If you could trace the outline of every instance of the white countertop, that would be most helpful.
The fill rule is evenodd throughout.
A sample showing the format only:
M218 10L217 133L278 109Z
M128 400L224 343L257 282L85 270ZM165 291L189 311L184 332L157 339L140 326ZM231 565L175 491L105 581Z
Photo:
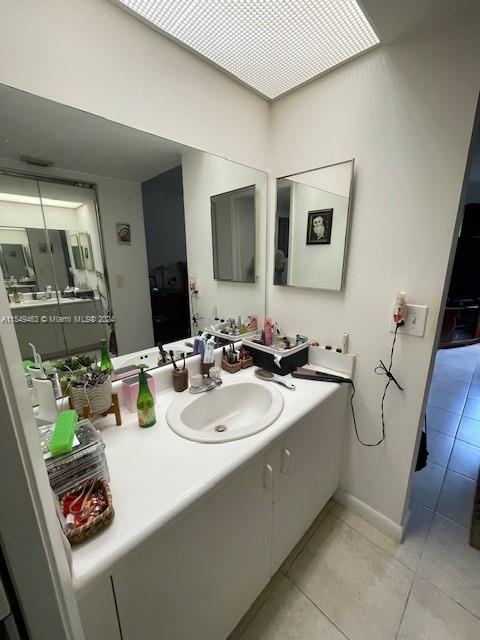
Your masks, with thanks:
M57 306L59 302L61 305L76 303L95 302L99 301L99 297L91 298L65 298L61 297L57 302L57 297L53 297L49 299L27 300L17 303L10 302L10 308L12 309L19 310L43 306Z
M181 438L170 429L165 418L167 407L177 394L172 390L163 391L156 396L157 424L149 429L138 428L136 415L122 408L123 425L116 426L112 415L95 422L102 435L106 446L105 450L111 477L110 485L116 517L107 528L85 543L72 549L72 571L74 586L78 592L98 576L108 574L122 558L150 535L175 519L182 512L257 454L268 447L292 425L326 398L340 392L340 385L296 379L286 376L286 380L293 380L297 388L293 391L277 385L285 400L283 412L273 424L260 433L240 440L216 444L197 443ZM258 381L251 368L232 375L222 371L224 384L231 384L241 379L250 378L263 385L272 383ZM209 391L213 401L217 390Z

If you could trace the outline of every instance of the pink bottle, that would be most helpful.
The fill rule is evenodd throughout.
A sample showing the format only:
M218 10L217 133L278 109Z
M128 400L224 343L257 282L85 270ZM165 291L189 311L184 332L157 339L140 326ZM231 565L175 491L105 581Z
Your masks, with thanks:
M264 330L264 342L265 346L271 346L273 342L273 322L271 318L267 316L265 319Z
M252 314L250 317L250 329L253 330L257 330L257 316L256 314Z

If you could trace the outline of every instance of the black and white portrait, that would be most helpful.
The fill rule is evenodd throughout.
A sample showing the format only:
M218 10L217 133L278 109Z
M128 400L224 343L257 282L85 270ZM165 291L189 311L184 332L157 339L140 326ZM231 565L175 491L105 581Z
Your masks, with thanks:
M308 211L307 233L306 245L317 244L330 244L331 240L333 209L326 209L324 210Z

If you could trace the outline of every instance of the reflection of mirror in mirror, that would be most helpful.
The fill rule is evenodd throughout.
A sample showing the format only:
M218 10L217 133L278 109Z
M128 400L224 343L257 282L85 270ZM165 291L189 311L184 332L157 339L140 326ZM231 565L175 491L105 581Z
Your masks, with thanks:
M102 272L93 272L86 270L93 263L95 250L102 264L94 191L89 188L21 177L4 173L0 178L0 261L9 296L12 314L21 319L15 326L21 354L24 359L32 359L30 343L34 344L43 358L53 358L96 350L100 340L106 336L106 327L98 324L79 321L70 323L53 320L68 315L67 310L77 318L105 314L107 303L107 291ZM10 226L13 220L18 226Z
M255 249L256 233L255 222L255 186L253 185L211 197L211 211L214 279L219 280L241 282L255 282Z
M267 199L267 178L264 172L198 150L190 150L182 155L182 160L185 202L185 217L189 276L195 279L199 294L192 297L191 308L193 316L199 316L198 328L203 328L224 319L241 317L244 321L251 315L263 316L265 311L266 231ZM214 269L220 276L214 278Z
M334 290L340 290L342 286L350 208L351 188L354 160L333 165L277 179L276 232L274 266L274 284L279 285Z

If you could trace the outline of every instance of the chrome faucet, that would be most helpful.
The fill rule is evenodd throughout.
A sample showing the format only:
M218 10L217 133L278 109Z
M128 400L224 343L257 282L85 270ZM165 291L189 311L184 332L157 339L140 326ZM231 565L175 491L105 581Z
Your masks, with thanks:
M212 379L207 376L203 377L202 385L197 387L189 386L189 392L193 394L198 394L207 392L212 390L222 385L222 380L220 377Z

